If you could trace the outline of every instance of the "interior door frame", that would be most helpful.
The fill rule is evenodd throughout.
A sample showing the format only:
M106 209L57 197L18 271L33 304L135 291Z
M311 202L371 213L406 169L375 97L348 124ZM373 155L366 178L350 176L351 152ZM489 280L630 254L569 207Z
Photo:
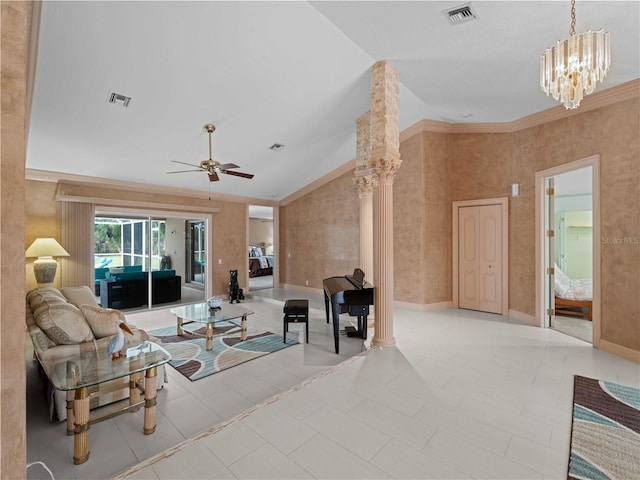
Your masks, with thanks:
M250 292L249 281L249 260L248 253L250 245L250 218L249 209L250 205L265 206L272 208L273 246L273 256L274 264L272 272L273 282L272 288L280 288L279 275L279 268L280 264L279 253L279 207L276 205L262 205L259 203L247 203L245 206L245 217L246 221L245 236L245 277L246 292Z
M459 308L459 281L458 270L459 264L458 260L459 250L458 241L459 243L459 208L466 207L492 205L501 205L502 223L502 298L501 315L508 315L508 288L509 284L508 269L508 209L508 197L498 197L496 198L459 201L452 202L453 214L453 248L452 252L453 262L453 269L452 273L453 285L453 299L452 304L453 308Z
M535 173L535 179L535 279L536 285L535 318L540 327L546 328L546 306L544 290L545 286L545 271L546 267L544 251L544 244L546 237L545 227L546 215L544 206L545 184L547 178L585 167L592 167L593 250L592 248L593 276L592 320L592 346L599 348L601 337L601 319L600 315L601 297L601 246L600 242L601 236L600 231L601 223L600 200L600 156L596 154L591 156L541 171Z

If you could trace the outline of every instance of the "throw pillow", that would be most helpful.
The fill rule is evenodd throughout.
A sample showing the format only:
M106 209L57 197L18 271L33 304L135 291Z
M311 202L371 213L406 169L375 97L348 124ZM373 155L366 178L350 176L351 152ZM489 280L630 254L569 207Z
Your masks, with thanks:
M95 337L98 339L108 336L117 335L117 320L119 319L126 322L125 316L121 311L113 309L105 309L101 307L92 305L81 305L80 310L86 321L89 325Z
M46 304L50 305L56 303L66 303L65 297L57 289L49 287L45 287L43 288L38 288L30 291L27 295L27 300L33 312L35 312L41 305Z
M82 305L99 305L94 295L94 292L87 286L81 286L79 287L64 287L61 289L62 293L66 298L68 302L78 307Z
M56 345L61 345L76 344L94 340L94 336L91 329L78 308L67 303L61 304L52 304L36 318L36 323Z

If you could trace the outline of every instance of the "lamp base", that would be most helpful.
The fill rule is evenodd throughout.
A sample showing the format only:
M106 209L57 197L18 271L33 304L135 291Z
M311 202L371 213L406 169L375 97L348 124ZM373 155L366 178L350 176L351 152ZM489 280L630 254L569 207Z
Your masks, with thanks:
M52 284L54 280L57 269L57 261L51 257L39 257L33 264L33 268L35 279L39 286L46 286Z

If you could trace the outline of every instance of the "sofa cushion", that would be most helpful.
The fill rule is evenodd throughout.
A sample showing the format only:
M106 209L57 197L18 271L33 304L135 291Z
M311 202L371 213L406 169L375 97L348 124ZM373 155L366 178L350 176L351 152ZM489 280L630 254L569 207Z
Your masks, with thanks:
M27 295L27 300L34 314L38 307L44 304L50 305L56 303L67 303L67 301L60 291L52 287L46 287L42 288L38 288L30 291Z
M68 303L61 304L51 304L47 309L39 311L39 314L35 318L37 324L56 345L66 345L92 341L95 338L87 322L78 308Z
M81 286L79 287L63 287L61 291L68 301L70 303L78 307L82 305L99 305L94 295L94 292L87 286Z
M113 309L106 309L96 305L89 305L85 304L80 306L80 311L89 325L95 337L98 339L108 336L112 336L117 334L117 320L121 320L126 322L125 316L121 311Z
M142 280L146 280L148 277L148 273L140 271L126 272L127 271L120 273L115 273L107 272L106 276L108 280L115 281L123 281Z

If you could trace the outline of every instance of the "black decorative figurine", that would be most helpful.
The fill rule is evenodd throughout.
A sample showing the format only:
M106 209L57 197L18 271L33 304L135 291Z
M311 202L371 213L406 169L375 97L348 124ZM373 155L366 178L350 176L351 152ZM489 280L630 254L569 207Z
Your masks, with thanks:
M240 303L240 300L244 300L243 289L239 288L238 281L238 270L230 270L229 295L230 301L233 305L234 299L238 303Z

